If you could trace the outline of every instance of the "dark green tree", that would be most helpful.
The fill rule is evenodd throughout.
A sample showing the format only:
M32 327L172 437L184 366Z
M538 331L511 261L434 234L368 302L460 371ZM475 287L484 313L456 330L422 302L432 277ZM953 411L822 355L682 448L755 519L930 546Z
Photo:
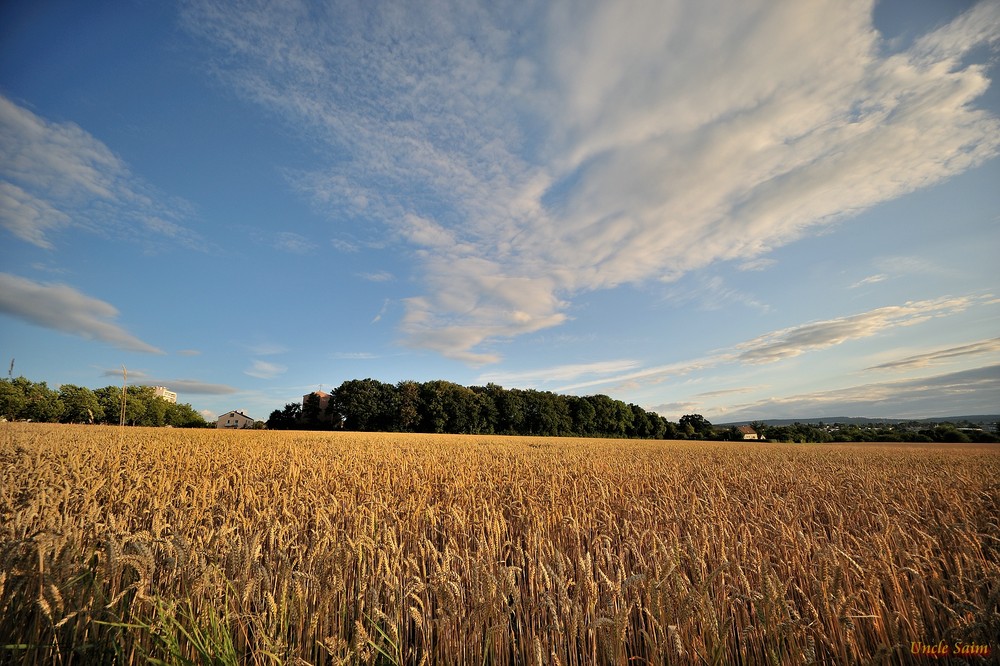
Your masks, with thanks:
M631 414L631 425L627 433L629 437L642 438L650 438L654 428L649 415L646 411L637 405L633 404L628 404Z
M168 404L165 416L165 424L175 427L188 428L203 428L208 426L208 424L203 416L196 411L190 404L185 403L183 404Z
M496 433L499 413L494 398L493 391L488 387L474 386L470 388L474 394L473 403L475 414L474 431L479 434L492 434Z
M22 376L15 379L11 378L0 380L0 416L10 421L19 420L24 412L28 401L31 383Z
M26 403L20 416L21 418L37 422L57 422L62 414L64 407L57 391L50 389L44 381L36 383L27 381Z
M493 384L487 386L493 396L493 400L497 410L497 419L495 431L500 434L517 435L525 433L525 408L524 391L517 389L506 390Z
M315 393L311 393L304 398L300 415L301 426L308 429L318 429L320 426L321 406L320 396Z
M614 437L624 434L619 416L619 412L614 400L607 395L597 394L584 398L590 402L594 409L594 426L593 435L598 436Z
M344 430L357 431L393 431L397 420L396 391L394 386L370 378L360 380L348 380L333 391L330 401L343 424Z
M569 409L573 424L573 432L580 436L589 436L593 434L595 430L595 419L596 413L594 407L588 399L576 396L568 396Z
M681 417L679 424L682 431L689 435L699 439L707 439L711 437L714 431L712 424L700 414L689 414Z
M60 420L64 423L91 423L100 422L103 418L103 411L97 397L91 389L70 384L64 384L60 386L59 395L64 407Z
M273 411L266 423L267 427L274 430L284 430L297 429L301 427L300 419L301 415L302 407L300 403L294 402L285 404L284 409Z
M421 402L420 394L421 388L420 384L414 381L400 381L395 388L397 408L395 421L393 430L404 432L414 432L419 431Z

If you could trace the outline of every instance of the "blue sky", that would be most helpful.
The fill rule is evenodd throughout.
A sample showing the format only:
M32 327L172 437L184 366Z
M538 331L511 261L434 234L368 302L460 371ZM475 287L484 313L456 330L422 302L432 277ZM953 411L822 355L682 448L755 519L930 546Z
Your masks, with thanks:
M165 384L206 415L240 408L258 419L315 389L366 376L389 382L432 379L612 396L676 418L698 412L713 421L821 416L927 416L1000 412L1000 83L1000 2L731 0L600 2L58 2L4 2L0 18L0 354L30 379L97 387L119 382L123 363L134 383Z

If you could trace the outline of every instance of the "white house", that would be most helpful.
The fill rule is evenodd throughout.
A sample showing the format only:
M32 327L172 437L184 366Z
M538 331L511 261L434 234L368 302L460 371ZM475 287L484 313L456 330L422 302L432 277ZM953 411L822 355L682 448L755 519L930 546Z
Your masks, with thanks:
M738 426L738 429L742 436L743 440L758 440L759 436L757 432L749 425Z
M216 428L231 429L252 429L254 426L254 419L237 410L233 410L218 417L216 423Z

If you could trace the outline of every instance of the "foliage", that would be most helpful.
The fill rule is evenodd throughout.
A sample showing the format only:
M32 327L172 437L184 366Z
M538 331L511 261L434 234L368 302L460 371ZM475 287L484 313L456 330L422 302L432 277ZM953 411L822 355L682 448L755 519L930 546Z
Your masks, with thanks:
M65 408L58 392L49 388L45 382L32 382L23 377L0 379L0 414L9 420L19 420L41 422L54 422L58 421Z
M1000 633L996 602L1000 459L989 445L879 446L777 445L390 434L132 430L123 442L118 428L7 423L0 452L0 663L45 664L483 664L913 663L913 642L989 645Z
M87 388L68 384L63 384L58 391L64 406L61 422L66 423L93 423L103 421L104 411L94 392Z
M660 415L603 395L582 397L561 395L546 391L514 389L507 390L495 384L468 387L442 380L424 382L404 381L394 385L369 378L346 381L333 390L325 414L320 414L315 394L308 395L303 404L288 403L283 410L273 410L267 422L268 429L332 429L367 432L411 432L463 434L504 434L511 435L658 438L677 433L677 428ZM712 436L710 423L701 419L708 426L696 433L708 439Z
M35 383L23 377L0 380L0 415L11 421L82 423L116 425L120 422L122 391L121 387L109 386L94 390L65 383L56 391L48 388L45 382ZM126 425L142 426L206 427L205 419L188 404L175 404L155 395L155 388L147 386L128 386L126 394Z

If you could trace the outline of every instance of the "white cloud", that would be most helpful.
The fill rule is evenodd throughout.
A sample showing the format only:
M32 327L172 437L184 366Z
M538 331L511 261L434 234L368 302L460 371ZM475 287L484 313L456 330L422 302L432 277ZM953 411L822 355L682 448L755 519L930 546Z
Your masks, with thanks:
M156 379L146 383L159 386L164 386L171 390L181 394L214 395L227 395L239 392L238 389L228 385L205 382L200 380L182 379Z
M954 297L910 302L897 306L888 306L848 316L803 324L771 332L696 359L637 369L619 374L577 382L561 387L560 391L571 391L600 385L640 380L647 384L661 383L668 378L682 376L727 364L757 365L774 363L810 352L820 351L851 341L865 338L889 331L896 327L916 325L932 318L949 316L960 312L973 305L984 302L985 298Z
M717 353L696 359L642 368L633 371L606 377L577 382L559 387L557 391L577 391L581 389L589 389L595 386L618 383L632 382L631 386L637 386L636 382L640 379L642 384L656 384L661 383L670 378L674 378L709 369L733 360L736 356L731 353Z
M46 236L47 232L69 223L70 217L54 208L44 201L37 198L16 185L8 182L0 182L0 224L20 239L45 249L53 248Z
M857 288L871 284L875 284L885 280L889 277L884 274L876 274L864 278L851 285L851 289Z
M739 266L739 269L743 271L763 271L778 263L774 259L762 257L759 257L754 259L742 262Z
M317 245L302 235L292 232L280 232L274 236L274 246L281 250L295 254L309 254L317 248Z
M904 357L873 366L868 370L900 370L925 367L958 358L983 355L994 355L1000 352L1000 337L953 347L935 350L930 352Z
M749 387L744 387L715 390L697 394L696 397L701 398L714 398L724 396L755 392L767 387L759 386L751 386Z
M694 279L682 281L668 291L665 298L675 303L683 303L696 302L702 310L716 310L736 304L766 313L770 310L769 306L750 294L743 292L728 285L721 276L699 276Z
M383 271L367 272L359 273L358 276L365 280L373 282L388 282L394 280L394 275L387 271L381 270Z
M684 415L698 413L701 407L698 402L674 402L655 405L652 410L668 419L676 422Z
M137 380L145 380L149 378L148 372L140 369L131 369L125 368L129 381L133 382ZM103 370L101 374L102 377L108 377L123 378L123 370L122 366L117 368L111 368Z
M256 356L267 356L287 353L289 350L287 346L281 344L266 342L259 342L257 343L244 345L245 348L252 354Z
M139 339L114 322L119 313L115 307L104 301L88 296L65 284L44 284L7 273L0 273L0 312L4 313L32 324L85 338L105 342L123 350L163 355L163 351Z
M253 360L250 368L244 370L244 374L257 378L264 379L271 379L287 372L287 366L280 364L273 363L260 360Z
M0 95L0 224L20 239L46 249L53 248L50 236L53 231L72 224L92 231L148 241L163 238L193 249L205 249L201 237L181 223L188 214L189 205L182 201L164 197L130 171L127 165L104 144L75 124L51 122Z
M984 2L898 53L873 28L868 0L649 1L633 3L438 4L408 3L314 6L299 1L238 8L205 0L186 7L185 23L222 54L214 67L238 93L284 118L339 158L300 183L334 216L343 213L382 224L418 258L424 294L406 300L401 326L407 344L475 364L497 361L496 341L561 324L573 294L652 279L669 280L722 259L759 269L764 253L847 216L958 174L998 154L1000 121L974 105L990 84L982 67L967 60L1000 35L1000 3Z
M333 354L333 359L344 360L369 360L379 358L378 355L368 352L338 352Z
M341 239L331 239L331 245L336 249L342 252L349 253L354 253L359 251L358 244Z
M890 416L904 418L923 418L929 416L954 416L995 413L1000 400L1000 364L945 374L902 380L856 385L825 391L772 398L736 406L732 410L715 418L721 421L749 420L774 417L779 414L784 418L797 418L847 416Z
M576 364L571 364L521 371L499 372L491 372L482 374L478 376L475 383L482 384L493 383L505 386L538 386L555 382L568 382L575 381L583 377L592 377L601 375L618 374L633 369L639 365L638 361L626 359Z
M899 306L889 306L850 316L810 323L772 332L736 346L738 361L751 364L769 363L797 356L807 352L821 350L853 340L869 337L895 327L913 325L934 317L949 316L965 309L975 301L968 297L959 297L909 302Z
M378 323L386 313L388 311L390 303L390 299L384 299L381 307L379 311L371 321L370 323L373 324Z

